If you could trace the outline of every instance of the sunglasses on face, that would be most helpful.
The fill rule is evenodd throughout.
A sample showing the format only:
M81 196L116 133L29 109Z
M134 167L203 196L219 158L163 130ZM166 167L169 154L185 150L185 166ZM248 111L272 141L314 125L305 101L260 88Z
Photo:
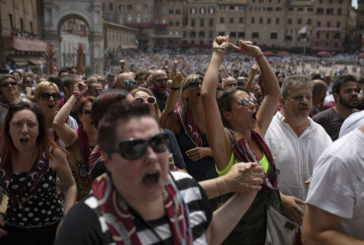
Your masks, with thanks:
M127 160L135 160L143 156L146 152L148 145L152 148L155 153L162 153L166 151L167 149L168 137L167 133L161 132L162 133L158 133L153 136L148 140L141 139L137 138L131 138L123 141L119 143L118 149L113 149L115 150L110 151L110 153L119 153L121 157L122 157Z
M49 100L51 96L54 100L59 100L60 98L60 94L58 93L41 93L40 96L42 99Z
M88 109L84 110L84 114L87 115L91 115L92 111L93 110L86 110Z
M158 79L154 79L158 82L167 82L168 80L168 78L162 78Z
M195 82L190 82L185 88L185 89L190 88L188 87L195 88L201 86L202 86L202 82L193 81Z
M155 104L156 100L156 98L152 96L151 96L147 98L140 98L142 97L135 98L135 101L141 104L145 102L146 101L150 104Z
M134 80L125 80L124 83L126 85L133 85L133 87L136 83L136 81Z
M13 81L11 82L3 82L1 85L1 87L5 88L11 86L12 86L12 87L17 85L17 82Z
M253 102L251 103L256 104L256 102L254 98L250 97L248 98L243 98L239 101L239 105L246 106L248 106L250 102Z

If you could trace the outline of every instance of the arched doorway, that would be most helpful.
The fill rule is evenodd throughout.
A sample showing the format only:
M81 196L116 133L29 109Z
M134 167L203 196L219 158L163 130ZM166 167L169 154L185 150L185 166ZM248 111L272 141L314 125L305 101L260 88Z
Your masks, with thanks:
M61 67L72 67L76 66L77 58L77 53L76 49L80 43L84 46L83 59L83 65L84 69L90 68L90 54L89 31L89 27L86 21L80 17L76 15L70 15L64 17L59 23L58 29L60 44L59 43L60 51L60 61Z

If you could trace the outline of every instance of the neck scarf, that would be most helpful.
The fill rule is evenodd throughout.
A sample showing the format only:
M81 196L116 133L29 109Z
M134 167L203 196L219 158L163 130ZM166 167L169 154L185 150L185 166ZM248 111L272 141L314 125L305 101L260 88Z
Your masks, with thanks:
M192 117L191 111L187 106L187 108L183 113L180 108L181 107L176 106L174 109L175 112L178 116L180 120L184 130L187 135L195 146L196 147L203 147L201 133Z
M235 156L240 160L238 161L247 162L258 162L258 161L254 153L250 148L247 141L241 136L239 132L234 131L230 129L226 129L228 133L233 144L233 152ZM252 137L262 149L264 153L268 159L274 171L273 178L271 182L269 179L265 172L264 174L264 186L267 190L274 191L278 190L278 180L279 170L276 168L274 160L268 147L258 133L252 130L251 131L251 135Z
M115 188L108 173L105 173L98 178L93 182L92 189L93 194L98 201L98 207L101 213L104 218L113 238L117 245L125 245L130 244L137 245L141 245L132 216L126 203ZM188 208L179 194L177 188L170 176L169 176L163 192L165 209L169 222L173 239L173 244L182 245L187 245L192 244L192 233L188 217Z
M12 169L11 164L4 165L6 166L0 169L0 186L4 192L13 202L19 204L21 208L29 199L31 199L39 188L44 176L47 172L49 168L49 162L44 153L41 158L37 162L33 164L30 170L27 174L27 177L25 181L25 185L24 191L28 193L28 197L24 199L18 199L9 188L10 183L12 174L13 173ZM28 187L28 183L30 183L30 187Z
M79 144L81 154L84 161L84 163L88 171L89 165L89 160L90 150L88 140L88 138L86 134L83 130L83 128L82 123L78 128L77 132L78 138L78 146Z
M100 145L96 145L96 146L92 152L89 157L89 172L90 174L92 170L97 162L99 162L103 161L103 156L101 152L101 150L99 146Z

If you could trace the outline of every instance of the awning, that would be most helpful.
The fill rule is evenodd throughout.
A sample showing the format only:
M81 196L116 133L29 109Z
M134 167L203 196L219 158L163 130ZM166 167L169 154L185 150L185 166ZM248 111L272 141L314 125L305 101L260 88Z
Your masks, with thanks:
M4 49L10 49L12 48L21 51L43 52L45 52L47 48L47 43L44 41L37 39L22 38L9 36L10 37L2 37L2 40Z
M31 56L29 57L26 56L22 57L7 57L14 62L19 66L36 65L37 67L38 63L38 62L41 57L37 57Z
M282 56L290 55L290 53L286 51L282 51L278 53L277 54L277 55Z
M137 45L134 44L124 45L125 44L121 45L121 48L124 49L137 49L138 48Z
M275 54L271 51L267 50L268 51L264 51L263 54L266 56L271 56Z

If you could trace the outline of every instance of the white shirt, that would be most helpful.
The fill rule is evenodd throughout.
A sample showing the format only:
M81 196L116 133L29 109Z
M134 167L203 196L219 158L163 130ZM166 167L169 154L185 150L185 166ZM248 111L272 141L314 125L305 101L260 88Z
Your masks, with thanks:
M340 129L339 136L339 138L350 132L355 129L364 126L364 111L360 111L352 114L347 118L345 120Z
M314 169L307 197L307 203L333 214L342 218L340 231L357 238L364 240L364 234L363 230L364 224L364 152L363 148L364 144L364 133L356 129L335 141L331 146L327 148L316 163Z
M302 200L305 200L308 189L308 185L303 183L310 177L311 177L314 164L324 149L333 142L321 125L317 124L309 117L309 127L298 137L291 127L286 123L284 121L285 117L279 112L277 112L270 125L265 136L265 140L271 152L277 167L280 171L278 184L280 191L284 194L297 197Z

